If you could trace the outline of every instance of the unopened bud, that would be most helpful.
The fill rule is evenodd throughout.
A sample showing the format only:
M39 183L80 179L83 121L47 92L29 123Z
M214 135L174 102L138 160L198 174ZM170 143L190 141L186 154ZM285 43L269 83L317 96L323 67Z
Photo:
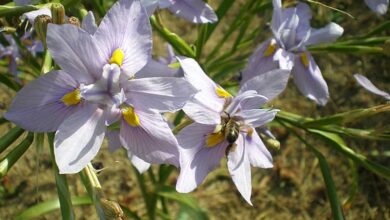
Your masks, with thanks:
M47 48L46 43L46 38L47 28L49 23L52 23L52 20L50 16L46 15L40 15L36 17L34 21L34 27L37 34L39 38L42 42L45 48Z
M260 136L264 142L267 147L277 151L280 150L280 142L277 140L273 138L271 138L261 133L260 132Z
M64 24L65 20L65 10L63 5L59 3L53 3L51 7L51 10L52 20L54 24Z
M67 21L68 24L71 24L76 26L79 27L81 26L80 21L78 18L71 16L73 17L69 17Z
M106 218L109 219L122 220L124 215L123 211L119 204L117 202L111 201L105 199L101 199L100 201Z
M1 29L0 27L0 31L6 34L12 34L16 32L16 29L12 27L2 27Z

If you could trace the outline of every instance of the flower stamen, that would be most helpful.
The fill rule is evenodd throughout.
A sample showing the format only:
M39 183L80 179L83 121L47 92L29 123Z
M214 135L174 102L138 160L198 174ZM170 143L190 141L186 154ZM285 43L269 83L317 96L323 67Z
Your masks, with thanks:
M307 54L305 53L301 53L300 56L301 61L303 65L307 68L309 67L309 59Z
M114 63L118 65L119 66L121 66L123 62L124 56L124 52L119 48L117 49L113 52L111 57L109 61L110 64L113 64Z
M131 106L127 106L127 107L122 108L122 114L124 119L129 125L133 127L137 127L141 125L140 121L138 116L134 110L135 109Z
M75 90L64 95L61 99L61 100L65 105L69 106L79 104L81 100L81 96L80 91L79 89L75 89Z

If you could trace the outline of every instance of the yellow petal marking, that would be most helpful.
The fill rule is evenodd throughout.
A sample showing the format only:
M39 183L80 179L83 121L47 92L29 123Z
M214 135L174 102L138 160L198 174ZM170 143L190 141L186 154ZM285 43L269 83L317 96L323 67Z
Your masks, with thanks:
M228 92L222 88L221 87L217 87L216 90L217 95L222 98L232 97L232 95Z
M114 63L118 65L119 66L121 66L123 62L124 56L124 52L119 48L117 49L113 52L111 57L109 61L110 64L113 64Z
M276 44L271 42L267 48L264 52L263 55L267 57L273 55L275 52L277 48L277 45Z
M309 59L307 54L305 53L301 53L300 56L301 61L303 65L307 68L309 67Z
M61 100L64 104L68 106L75 105L79 103L80 103L81 99L80 91L79 89L75 89L75 90L64 95L61 99Z
M134 127L141 126L140 121L138 116L134 110L135 109L131 106L127 106L127 107L122 108L122 114L124 119L130 126Z
M224 135L222 131L220 131L218 132L209 134L208 136L207 134L206 142L206 146L209 147L213 147L215 146L223 141L224 141Z

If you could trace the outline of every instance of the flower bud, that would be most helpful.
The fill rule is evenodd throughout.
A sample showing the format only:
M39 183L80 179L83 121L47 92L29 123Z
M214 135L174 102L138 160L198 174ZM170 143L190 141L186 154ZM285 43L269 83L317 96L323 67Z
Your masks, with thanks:
M267 147L268 148L270 148L277 151L280 150L280 142L277 140L273 138L269 137L266 135L262 133L260 133L260 136L264 143Z
M109 219L113 219L118 220L125 219L123 218L124 214L123 211L120 206L117 202L111 201L105 199L101 199L100 201L106 218Z
M47 27L49 23L52 23L52 20L50 16L46 15L40 15L36 17L34 21L34 27L39 38L42 42L45 48L47 48L46 43L46 39Z
M63 24L65 21L65 10L63 5L59 3L53 3L51 7L51 10L52 20L54 24Z
M71 24L76 26L79 27L81 26L80 21L78 18L71 16L73 17L69 17L67 21L68 24Z

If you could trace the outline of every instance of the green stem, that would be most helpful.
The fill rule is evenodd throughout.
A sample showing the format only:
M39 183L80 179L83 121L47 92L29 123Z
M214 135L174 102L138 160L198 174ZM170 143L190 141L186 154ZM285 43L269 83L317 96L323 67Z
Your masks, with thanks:
M106 219L103 207L102 206L100 200L102 198L103 192L99 181L96 175L94 168L93 168L91 163L90 163L80 172L80 176L87 191L91 199L92 200L96 210L99 217L99 219L104 220Z
M52 66L52 58L50 53L49 50L45 50L45 53L43 61L41 70L41 74L44 74L50 71Z
M49 133L48 136L53 167L53 172L54 172L57 189L58 196L60 204L62 219L71 219L69 220L75 219L75 216L71 199L71 194L70 194L67 180L66 175L63 175L59 174L59 171L55 161L54 148L54 133Z
M144 199L145 204L149 220L155 220L155 210L156 200L155 195L147 192L144 176L138 172L138 170L133 166L132 166L137 179L137 180L142 196Z

